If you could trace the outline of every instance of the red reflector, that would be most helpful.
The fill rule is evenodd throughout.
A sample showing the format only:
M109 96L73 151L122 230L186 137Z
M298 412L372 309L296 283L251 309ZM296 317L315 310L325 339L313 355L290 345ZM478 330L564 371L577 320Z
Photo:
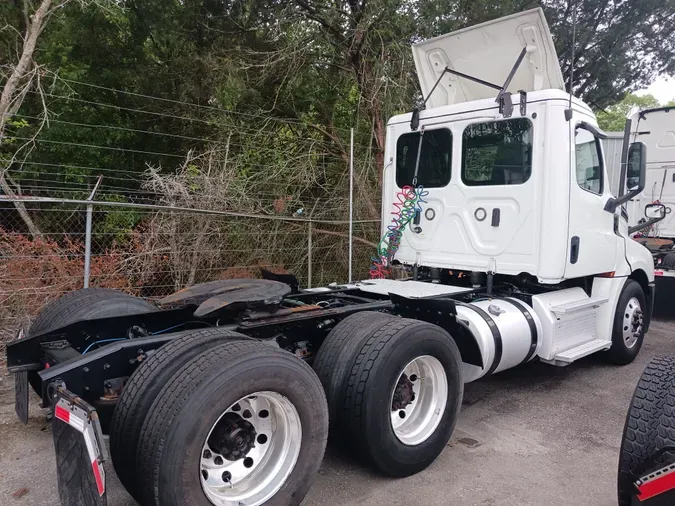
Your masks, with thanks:
M664 474L658 478L643 484L638 487L639 493L638 498L641 502L668 491L675 489L675 472Z
M55 411L55 417L67 423L71 422L70 421L70 412L64 408L60 406L57 405Z
M104 486L102 478L99 469L98 463L96 460L92 462L92 467L99 495L102 496L105 490L104 491Z
M615 271L610 271L612 272L607 272L598 274L597 277L608 278L614 278L615 276Z
M663 276L663 271L654 271L654 275L657 276Z

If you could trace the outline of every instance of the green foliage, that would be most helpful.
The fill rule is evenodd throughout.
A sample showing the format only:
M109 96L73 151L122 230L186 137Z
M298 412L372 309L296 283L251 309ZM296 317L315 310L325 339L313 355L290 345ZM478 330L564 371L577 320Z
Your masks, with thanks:
M37 141L24 150L7 172L26 194L85 198L100 174L104 176L100 194L127 201L153 200L156 195L141 192L140 183L148 166L159 167L162 173L174 173L181 167L188 152L203 153L217 148L224 164L236 163L236 170L228 174L228 191L262 196L256 211L280 213L294 207L310 208L319 200L335 199L335 206L316 210L336 218L344 215L345 170L349 152L349 128L355 128L358 179L357 218L378 218L379 182L383 160L386 121L389 116L409 110L420 96L409 46L415 41L541 5L549 21L565 76L574 60L576 93L602 108L620 101L628 91L644 87L659 73L675 72L675 0L583 0L505 0L501 2L482 0L337 0L333 2L314 0L124 0L116 3L122 8L101 9L72 2L54 12L39 41L35 60L42 66L43 97L33 87L8 128L9 137L0 148L0 159L6 164L24 140L38 134ZM9 26L0 32L0 73L11 67L24 26L18 2L0 2L0 16ZM119 239L127 234L139 216L113 211L98 226L109 237ZM628 97L599 116L605 130L617 130L631 99L640 107L647 100ZM577 45L573 56L571 49L571 5L578 5ZM188 190L196 193L204 189L196 172ZM50 121L42 125L46 105Z
M605 109L597 113L598 122L601 128L608 132L616 132L623 131L626 119L630 112L633 108L644 109L657 107L660 105L657 99L650 95L644 95L640 96L629 93L624 97L622 101Z

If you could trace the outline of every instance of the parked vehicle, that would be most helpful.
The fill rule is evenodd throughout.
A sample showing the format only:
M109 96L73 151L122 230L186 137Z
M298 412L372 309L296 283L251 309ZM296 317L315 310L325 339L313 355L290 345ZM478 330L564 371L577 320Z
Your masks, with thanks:
M628 204L629 224L637 230L636 240L647 247L653 254L656 276L666 278L675 277L675 222L672 211L675 206L675 107L662 107L635 112L630 119L630 139L638 139L646 145L648 150L646 183L644 191ZM664 205L664 219L645 227L646 223L653 217L650 213L657 212L654 208Z
M675 395L675 357L657 357L647 365L636 387L626 420L622 440L619 463L618 490L619 506L670 506L675 503Z
M587 104L566 94L553 43L542 10L535 9L416 44L412 49L427 107L389 119L383 179L382 239L370 281L297 291L268 272L262 280L221 280L189 287L154 303L110 290L93 288L72 292L45 307L30 328L7 347L8 369L16 375L18 416L27 421L29 383L52 411L62 504L104 503L106 453L101 434L110 434L111 461L124 486L142 505L287 505L300 503L315 477L329 436L383 473L399 477L421 472L445 449L459 415L464 384L536 359L560 367L597 352L612 364L629 364L638 354L649 326L654 295L654 269L650 251L630 239L623 204L643 191L646 179L646 145L633 142L624 157L637 185L617 197L610 193L596 118ZM409 269L410 280L383 279L396 263Z

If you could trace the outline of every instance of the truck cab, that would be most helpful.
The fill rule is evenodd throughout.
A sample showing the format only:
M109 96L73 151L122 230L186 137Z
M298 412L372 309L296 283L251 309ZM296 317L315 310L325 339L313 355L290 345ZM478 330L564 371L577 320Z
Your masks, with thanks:
M415 267L417 272L429 271L441 278L480 274L507 282L524 282L555 302L542 301L542 321L548 321L551 307L562 306L550 322L562 329L565 319L577 326L577 338L563 338L564 343L549 342L549 350L539 357L553 362L567 360L569 356L555 357L575 349L585 354L610 347L619 298L628 280L635 281L644 295L644 326L648 327L653 302L654 270L650 251L630 239L626 214L621 205L627 199L612 195L601 142L604 136L589 105L567 93L555 50L542 10L535 9L415 44L412 48L426 109L393 117L388 124L383 183L382 228L385 232L405 186L420 187L421 201L412 220L404 230L392 262ZM637 140L631 149L632 177L644 177L646 147Z

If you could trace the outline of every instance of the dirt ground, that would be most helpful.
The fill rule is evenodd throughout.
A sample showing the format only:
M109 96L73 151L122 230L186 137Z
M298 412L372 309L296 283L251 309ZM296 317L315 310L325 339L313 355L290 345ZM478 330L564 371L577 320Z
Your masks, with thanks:
M563 368L533 363L466 386L464 403L457 429L449 445L432 466L416 476L395 480L378 475L329 448L319 475L303 505L310 506L346 505L502 506L615 506L617 460L623 424L634 387L647 361L656 355L675 354L675 321L661 317L654 321L641 353L633 364L622 367L611 366L589 358ZM14 414L13 378L0 372L0 505L58 506L52 438L45 414L33 404L28 425L23 427ZM110 465L108 471L109 506L132 506L136 504L119 484Z

